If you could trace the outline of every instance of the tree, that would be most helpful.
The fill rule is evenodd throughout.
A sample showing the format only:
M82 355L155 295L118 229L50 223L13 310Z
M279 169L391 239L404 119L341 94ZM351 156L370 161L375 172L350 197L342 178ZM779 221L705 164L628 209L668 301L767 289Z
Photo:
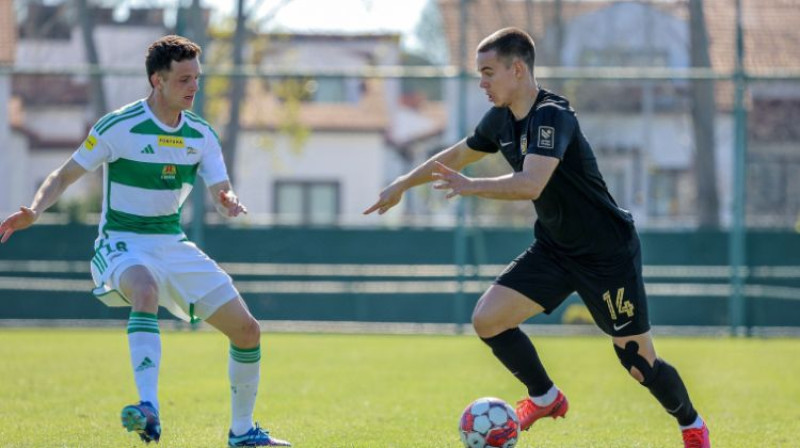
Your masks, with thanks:
M695 79L692 83L692 118L695 144L694 159L694 172L696 180L698 223L701 228L714 228L719 227L719 202L717 189L715 161L715 103L714 84L713 80ZM709 44L703 6L703 0L690 0L690 26L691 64L693 68L710 68Z
M103 76L100 70L99 59L94 39L94 24L92 13L86 0L74 0L75 6L78 14L87 61L94 72L90 76L90 99L92 107L93 118L97 119L103 116L107 110L107 105L103 81Z

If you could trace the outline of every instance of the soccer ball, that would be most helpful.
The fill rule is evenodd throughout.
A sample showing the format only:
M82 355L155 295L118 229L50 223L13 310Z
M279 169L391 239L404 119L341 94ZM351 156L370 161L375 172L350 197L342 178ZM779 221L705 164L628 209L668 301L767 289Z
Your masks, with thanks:
M513 448L516 444L518 436L519 422L515 411L505 402L499 398L485 397L476 400L466 407L461 417L459 427L461 439L466 448Z

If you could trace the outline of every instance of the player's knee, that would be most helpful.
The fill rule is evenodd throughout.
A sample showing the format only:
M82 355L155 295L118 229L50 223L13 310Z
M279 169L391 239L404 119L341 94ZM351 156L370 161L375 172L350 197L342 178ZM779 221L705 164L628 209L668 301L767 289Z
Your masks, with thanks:
M261 332L260 326L257 320L251 317L244 321L242 325L238 336L237 346L244 348L254 347L259 345Z
M620 347L615 344L614 347L618 358L623 366L634 379L643 384L647 383L654 378L657 372L658 365L658 361L652 366L639 352L639 346L637 342L633 341L628 341L624 347Z
M131 302L133 309L137 311L141 310L146 311L153 312L157 311L158 305L158 286L153 282L145 281L131 287L127 294L126 294Z
M472 325L477 335L482 338L485 338L493 336L499 333L497 330L497 324L496 319L486 313L482 312L477 308L473 313L472 318Z

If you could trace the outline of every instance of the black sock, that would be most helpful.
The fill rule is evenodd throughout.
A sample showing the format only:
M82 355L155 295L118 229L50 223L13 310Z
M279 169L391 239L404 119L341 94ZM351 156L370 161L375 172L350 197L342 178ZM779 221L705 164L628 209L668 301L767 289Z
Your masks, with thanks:
M698 415L692 404L685 386L679 374L675 368L660 358L654 364L652 378L642 383L669 413L678 420L679 425L686 426L693 424Z
M480 338L491 348L493 353L513 375L527 387L529 396L540 396L546 394L554 384L547 374L530 339L518 327L506 331L489 338Z

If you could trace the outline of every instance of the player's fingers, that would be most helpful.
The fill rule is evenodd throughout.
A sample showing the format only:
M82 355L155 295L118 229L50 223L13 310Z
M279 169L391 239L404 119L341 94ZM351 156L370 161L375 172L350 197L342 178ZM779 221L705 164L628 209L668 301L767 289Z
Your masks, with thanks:
M363 214L366 215L373 213L381 207L381 201L378 201L370 207L363 211Z
M11 236L14 232L14 230L9 228L2 233L2 237L0 237L0 243L5 243Z

